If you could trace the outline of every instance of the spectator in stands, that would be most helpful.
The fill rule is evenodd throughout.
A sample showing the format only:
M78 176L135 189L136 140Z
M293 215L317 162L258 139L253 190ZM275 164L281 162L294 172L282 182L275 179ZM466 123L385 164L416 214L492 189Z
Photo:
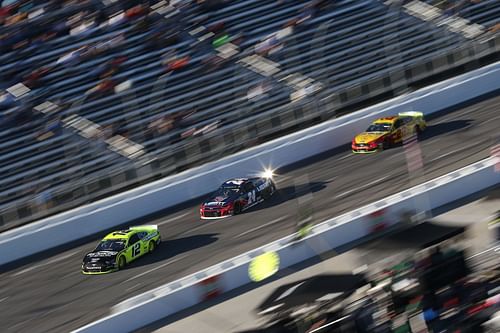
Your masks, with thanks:
M121 136L127 138L129 134L129 130L127 127L126 121L122 119L120 120L114 124L113 129L114 129L113 134L113 136Z
M155 137L157 137L161 136L165 134L174 128L174 121L172 117L168 115L164 115L158 117L154 120L148 125L148 128Z
M177 58L170 59L164 63L166 73L167 72L176 71L180 70L184 68L188 65L190 61L190 57L187 55L186 56L182 56Z
M142 4L138 4L130 8L125 11L125 17L129 20L137 19L138 18L144 16L148 14L150 9L149 7Z
M103 79L107 77L110 77L115 74L119 71L121 66L127 59L127 57L123 56L116 56L110 60L96 67L96 68L89 72L89 76L93 78L98 78Z
M278 38L276 34L272 34L264 39L263 41L255 45L255 53L262 56L267 56L281 49L282 47L281 41Z
M43 80L46 75L50 72L52 68L48 66L44 66L31 72L24 77L22 83L26 86L31 89L35 89L41 87L43 84Z
M42 130L38 132L37 137L37 141L42 141L52 137L57 136L61 134L63 129L63 126L60 114L47 122L45 126Z
M495 33L500 32L500 23L497 23L493 25L489 28L489 30L491 33Z
M104 79L100 82L94 87L85 92L85 97L91 99L95 99L104 97L109 95L113 93L116 86L116 85L115 81L108 77Z
M223 58L215 54L211 54L207 56L202 60L202 62L205 66L206 64L205 69L208 73L209 72L216 70L223 66L227 61Z
M56 65L60 65L65 67L69 67L77 65L81 62L82 58L82 56L89 50L88 46L83 46L70 52L62 56L56 61Z
M301 9L299 14L298 17L297 24L301 24L311 19L316 15L317 9L314 2L309 2Z
M5 110L15 106L16 105L16 101L14 97L9 93L7 92L3 92L5 93L0 93L0 110Z
M108 40L102 41L90 46L85 54L85 58L91 58L103 54L107 52L120 51L122 46L124 46L125 42L125 34L121 33Z
M251 101L257 101L262 99L263 98L268 96L268 92L270 91L272 87L272 83L271 81L267 79L254 86L249 89L247 95L247 99Z

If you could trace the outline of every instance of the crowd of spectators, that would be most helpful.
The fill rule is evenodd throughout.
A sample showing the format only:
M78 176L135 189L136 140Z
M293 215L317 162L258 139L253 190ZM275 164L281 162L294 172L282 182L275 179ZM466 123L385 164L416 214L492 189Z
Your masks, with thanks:
M227 1L223 0L182 0L162 2L172 13L168 15L160 14L154 10L162 1L149 0L104 1L94 0L77 1L69 0L25 0L11 1L1 1L0 18L0 52L3 62L10 63L0 75L0 89L4 90L16 84L20 83L44 96L50 95L50 83L48 78L55 73L61 73L70 78L78 65L113 53L112 58L86 72L86 79L96 82L94 86L87 90L80 96L58 101L63 104L83 100L89 101L99 99L113 94L119 89L128 89L129 82L119 75L128 57L122 54L128 38L138 32L148 32L148 37L141 42L141 52L145 53L175 45L183 39L189 24L189 20L195 13L201 21L209 19L211 11L224 7ZM182 70L190 65L193 55L197 52L205 53L202 62L208 72L217 70L229 60L214 50L230 42L238 47L244 40L244 34L229 35L224 20L210 25L205 29L214 35L210 40L193 42L191 54L182 53L174 49L162 55L160 61L166 75L172 72ZM33 98L17 98L4 91L0 97L1 126L8 127L26 124L33 117L38 117L31 111ZM280 31L265 39L255 47L255 52L262 55L269 54L291 31L291 27L303 22L312 17L328 2L323 0L312 0L297 14L297 18L293 20ZM40 64L29 59L33 55L51 51L54 43L62 38L70 38L76 42L90 40L88 42L70 49L52 62ZM91 38L98 29L111 32L109 38L93 42ZM129 26L131 29L125 32L113 33L117 27ZM154 120L149 127L156 128L158 120ZM283 0L277 3L287 3L291 1ZM201 22L190 22L195 25Z

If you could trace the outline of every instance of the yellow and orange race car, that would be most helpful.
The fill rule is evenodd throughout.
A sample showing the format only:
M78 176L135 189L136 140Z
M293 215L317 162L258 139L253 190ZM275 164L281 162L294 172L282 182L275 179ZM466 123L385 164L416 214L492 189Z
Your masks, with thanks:
M400 113L396 116L380 118L374 121L365 132L357 135L352 141L351 148L354 153L372 153L402 142L406 138L424 131L426 127L426 123L422 112L411 111Z

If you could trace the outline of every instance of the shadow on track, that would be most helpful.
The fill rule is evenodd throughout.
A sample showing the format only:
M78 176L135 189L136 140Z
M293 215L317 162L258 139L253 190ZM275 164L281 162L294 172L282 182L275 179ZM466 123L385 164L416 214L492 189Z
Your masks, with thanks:
M428 126L425 131L421 134L419 140L423 141L437 136L442 135L450 134L453 132L461 130L465 130L472 126L473 120L471 119L462 119L458 120L455 120L447 122L440 123Z
M214 233L204 234L189 236L181 238L163 240L161 244L152 254L148 254L131 263L128 267L138 267L167 260L181 254L212 244L218 240L218 234Z
M310 182L312 183L303 184L296 186L288 186L281 188L277 185L277 190L275 194L268 200L248 210L247 212L252 212L273 207L284 203L290 200L296 199L305 195L309 193L315 193L321 191L327 187L328 182Z

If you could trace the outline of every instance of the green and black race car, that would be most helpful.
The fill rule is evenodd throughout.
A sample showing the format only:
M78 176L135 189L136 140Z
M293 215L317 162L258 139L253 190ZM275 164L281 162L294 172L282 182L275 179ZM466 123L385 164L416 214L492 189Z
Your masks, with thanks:
M161 237L157 225L132 226L128 230L116 231L111 233L104 237L95 249L91 252L86 254L83 260L81 269L83 274L103 274L108 273L122 269L129 263L146 254L154 251L161 241Z

